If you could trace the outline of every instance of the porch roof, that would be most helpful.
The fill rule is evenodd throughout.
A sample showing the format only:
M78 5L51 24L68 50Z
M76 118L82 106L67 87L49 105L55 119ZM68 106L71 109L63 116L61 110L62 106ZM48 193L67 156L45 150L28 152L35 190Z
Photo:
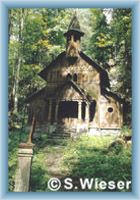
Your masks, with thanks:
M90 101L92 100L92 97L86 94L86 93L83 89L78 86L80 85L75 84L77 83L72 80L67 80L63 85L58 88L57 89L56 95L54 96L58 99L62 99L60 100L65 99L63 96L63 92L67 89L69 89L71 87L81 96L83 100Z
M81 88L72 80L66 80L64 84L60 86L53 90L47 87L45 87L33 94L25 100L27 101L25 102L30 102L34 99L41 96L44 100L50 99L59 100L65 100L65 97L64 99L63 94L65 90L70 88L71 86L75 91L75 92L79 94L81 96L82 100L89 101L93 100L92 99L92 97L86 94L86 92ZM72 100L71 98L70 100Z

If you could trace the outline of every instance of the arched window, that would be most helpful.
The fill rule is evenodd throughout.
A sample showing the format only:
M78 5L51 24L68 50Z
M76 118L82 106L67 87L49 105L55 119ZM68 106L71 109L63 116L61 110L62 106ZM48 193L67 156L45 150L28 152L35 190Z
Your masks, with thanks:
M82 80L83 82L86 81L86 74L82 74Z
M73 81L77 82L77 75L76 72L73 76Z
M76 42L77 40L81 40L80 39L79 35L74 35L74 41Z
M69 72L66 77L68 79L66 80L71 80L72 78L72 76Z
M71 38L70 34L68 37L67 35L67 42L70 42Z

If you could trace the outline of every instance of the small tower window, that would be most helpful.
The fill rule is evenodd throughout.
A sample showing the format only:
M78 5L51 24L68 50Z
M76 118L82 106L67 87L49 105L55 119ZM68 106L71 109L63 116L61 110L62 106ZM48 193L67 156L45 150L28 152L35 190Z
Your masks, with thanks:
M67 41L68 43L71 39L71 35L67 36Z
M109 113L112 113L113 112L113 108L111 107L109 107L108 110Z
M77 74L74 74L73 77L73 81L77 82Z
M71 80L72 79L72 75L69 73L68 73L66 78L68 79L66 80Z
M77 42L75 41L80 40L78 35L74 35L74 41Z

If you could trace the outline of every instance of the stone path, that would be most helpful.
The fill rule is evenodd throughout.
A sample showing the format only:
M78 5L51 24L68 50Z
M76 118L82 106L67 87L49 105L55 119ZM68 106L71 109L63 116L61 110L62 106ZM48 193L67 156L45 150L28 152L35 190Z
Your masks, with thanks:
M65 176L67 172L62 171L61 165L63 158L63 148L65 147L59 145L52 147L52 149L51 150L46 148L46 151L47 157L45 161L46 163L48 174L53 177L61 178Z

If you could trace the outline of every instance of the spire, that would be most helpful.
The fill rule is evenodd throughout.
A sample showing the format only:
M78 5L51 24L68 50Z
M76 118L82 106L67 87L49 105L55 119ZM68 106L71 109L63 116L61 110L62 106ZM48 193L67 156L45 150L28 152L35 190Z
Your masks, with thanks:
M77 19L77 14L75 13L69 25L68 30L65 34L64 32L64 36L67 36L73 32L76 32L79 36L83 36L84 34L81 30L78 18Z
M67 57L72 58L77 58L79 57L80 47L80 41L81 37L85 34L81 31L80 26L76 13L75 13L69 25L68 30L64 35L65 36L67 40L66 49L66 53Z

